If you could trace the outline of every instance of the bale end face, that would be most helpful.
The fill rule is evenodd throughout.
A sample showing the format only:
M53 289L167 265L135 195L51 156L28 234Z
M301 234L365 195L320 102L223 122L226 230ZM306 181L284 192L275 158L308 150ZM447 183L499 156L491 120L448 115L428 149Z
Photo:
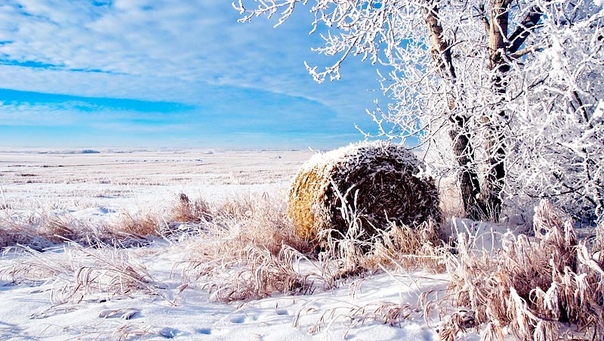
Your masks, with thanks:
M306 240L315 240L319 231L329 224L329 218L324 211L322 204L325 198L320 198L325 195L327 184L318 164L317 167L310 167L307 169L302 169L297 175L290 189L288 204L288 214L292 221L299 236Z

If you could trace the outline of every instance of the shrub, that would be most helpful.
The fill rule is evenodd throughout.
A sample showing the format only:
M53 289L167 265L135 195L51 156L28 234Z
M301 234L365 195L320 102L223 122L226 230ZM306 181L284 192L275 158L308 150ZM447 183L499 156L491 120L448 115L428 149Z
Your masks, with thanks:
M472 312L474 321L483 327L483 340L503 340L506 334L510 334L521 340L556 340L563 336L565 327L559 322L576 324L579 336L595 340L604 338L604 256L600 250L590 249L585 241L578 242L570 220L544 199L537 208L534 219L535 239L530 239L524 235L515 236L510 233L504 236L503 247L496 255L485 252L481 254L471 250L466 238L460 237L458 246L459 254L457 258L452 258L454 265L450 290L455 294L457 304ZM445 340L453 340L464 327L450 322L443 330L441 337Z

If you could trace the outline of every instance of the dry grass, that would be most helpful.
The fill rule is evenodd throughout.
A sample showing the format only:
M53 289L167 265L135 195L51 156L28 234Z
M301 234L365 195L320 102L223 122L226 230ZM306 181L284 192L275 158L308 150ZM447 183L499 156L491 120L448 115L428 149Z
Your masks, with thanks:
M309 330L310 335L318 334L326 331L337 321L343 322L346 329L344 336L344 340L349 337L348 333L355 327L366 323L375 321L383 324L387 324L393 327L400 327L406 321L410 319L422 319L424 313L420 307L414 304L406 303L400 303L384 302L382 303L370 304L361 306L353 305L344 305L339 307L326 310Z
M428 270L438 273L445 272L446 258L449 254L448 246L444 245L442 239L440 229L431 222L427 222L422 226L413 228L406 226L397 226L393 225L390 229L386 230L375 246L375 250L367 259L367 264L372 268L387 266L405 270L414 269L421 269Z
M464 217L464 211L463 204L460 191L456 180L451 178L440 178L436 181L436 185L438 189L440 200L440 206L443 218L446 219L450 219L453 217Z
M29 248L40 251L58 244L68 241L72 241L87 245L91 245L102 238L106 232L104 227L94 228L77 220L66 217L60 217L44 211L40 213L34 213L26 217L12 216L5 217L0 220L0 248L5 248L19 245L23 245Z
M326 289L335 287L351 278L389 268L418 268L443 271L445 262L445 250L441 245L437 227L428 223L418 230L408 227L390 226L372 239L360 238L359 234L364 232L357 223L354 212L350 207L344 210L351 225L346 234L335 239L328 229L323 250L318 254L309 242L300 237L287 217L284 202L266 194L259 197L243 197L232 199L209 209L210 219L206 219L204 233L189 246L191 256L184 271L187 283L211 290L214 300L223 301L259 299L277 293L308 293L318 286Z
M296 265L310 249L308 243L297 236L286 216L284 203L266 194L257 198L249 196L231 199L210 209L211 219L206 220L205 233L189 245L191 255L185 271L186 278L197 285L209 289L213 294L214 299L221 301L244 300L266 297L277 292L308 292L310 285L307 281L307 277L295 269Z
M142 326L139 324L132 324L128 323L121 326L113 333L112 338L119 341L126 340L134 340L147 337L154 336L158 336L158 332L154 330L149 326Z
M79 302L90 296L102 296L110 298L114 296L127 296L137 293L142 293L152 295L160 295L158 288L162 286L155 281L142 264L135 262L126 250L112 249L93 250L76 246L69 251L72 252L73 270L73 279L67 280L63 286L56 290L53 296L57 302Z
M122 236L124 240L135 238L142 239L152 237L161 236L164 224L160 218L153 214L149 213L146 214L135 216L128 214L124 214L120 222L114 226L111 232L113 235Z
M286 214L285 204L279 195L272 195L265 193L261 195L242 195L230 198L211 206L200 199L194 203L197 207L199 201L204 203L203 219L205 235L211 234L220 245L216 250L212 251L216 255L225 255L228 259L231 254L238 259L237 252L248 246L253 246L270 251L272 255L277 255L285 245L304 253L310 250L309 243L297 236Z
M73 270L68 259L62 255L53 253L43 253L31 248L25 247L20 250L13 250L16 252L25 252L27 256L22 259L17 263L13 263L0 269L0 279L15 284L37 284L52 280ZM9 249L4 251L9 254Z
M360 305L344 301L339 306L325 310L314 324L309 329L309 334L317 334L326 331L339 321L338 326L347 328L343 339L347 339L349 331L355 327L370 322L377 322L395 327L401 327L406 321L413 320L429 320L433 314L434 300L438 300L438 294L431 290L417 291L417 300L413 302L406 301L392 302L377 302L364 305ZM298 328L300 315L304 311L299 311L294 321L294 326Z
M186 194L180 193L178 197L178 203L173 208L171 212L172 220L178 222L195 222L197 223L207 221L211 221L213 215L210 204L202 198L200 198L192 202Z
M117 222L105 225L97 225L76 219L68 215L59 216L48 211L35 212L28 216L24 216L7 214L0 219L0 249L21 245L34 250L41 251L65 243L73 243L88 247L128 247L144 245L150 240L160 237L166 239L177 233L193 235L201 233L205 234L210 233L219 239L224 238L231 239L226 247L242 250L245 246L252 245L267 249L276 256L284 244L304 252L309 250L308 243L296 236L285 212L285 203L266 194L257 198L250 195L231 198L211 205L201 198L192 201L184 194L180 194L172 208L163 214L149 212L135 215L123 214Z
M88 221L79 220L69 215L52 213L49 209L40 211L31 213L27 216L15 214L6 214L0 218L0 249L21 245L36 250L41 251L65 243L76 243L83 246L92 247L128 247L144 245L151 239L159 237L169 232L167 221L163 220L159 214L150 213L134 215L123 214L117 223L92 223Z
M161 285L155 281L142 265L132 259L131 254L125 250L106 247L97 249L86 248L73 243L66 246L63 253L49 252L44 253L31 249L24 249L27 255L19 261L0 269L0 280L9 281L16 284L27 283L39 284L45 282L50 282L54 283L51 295L51 301L56 305L61 305L67 303L78 303L89 298L101 297L106 300L115 297L121 297L139 293L154 295L162 295L159 289Z
M458 257L450 257L452 278L450 289L455 298L455 304L465 308L472 314L476 324L482 327L484 340L502 340L505 335L511 335L522 340L555 340L572 334L576 339L604 339L604 256L600 250L590 249L585 242L578 242L569 219L544 200L537 209L534 220L535 238L531 239L523 235L516 236L509 234L505 236L502 249L493 254L473 250L468 246L466 236L459 236ZM441 335L444 340L454 340L457 335L467 329L464 325L453 321L444 327ZM576 330L564 331L561 323L569 323L576 326Z
M300 254L295 250L284 248L278 255L273 255L270 251L252 247L242 250L241 255L245 257L229 264L223 264L223 268L220 273L213 276L204 276L200 283L201 287L209 290L213 299L221 302L244 301L268 297L276 293L300 294L307 294L313 291L313 283L308 274L302 274L296 266L300 260Z
M392 225L370 240L357 238L351 233L338 239L328 239L324 249L320 254L319 259L325 264L324 268L325 272L324 277L338 279L345 279L351 276L356 276L368 272L382 271L383 269L412 270L422 269L438 273L444 271L446 267L447 248L442 242L439 235L439 229L429 222L420 228L414 227ZM353 227L348 232L359 231Z

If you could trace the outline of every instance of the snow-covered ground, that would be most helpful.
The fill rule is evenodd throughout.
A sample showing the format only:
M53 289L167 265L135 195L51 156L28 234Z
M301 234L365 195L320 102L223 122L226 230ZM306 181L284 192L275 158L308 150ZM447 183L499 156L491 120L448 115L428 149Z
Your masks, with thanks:
M229 340L437 340L435 325L430 325L423 317L423 312L415 309L422 294L443 295L447 282L445 276L420 273L404 274L382 274L352 281L337 289L316 292L311 295L276 296L259 300L226 304L211 302L208 293L202 290L181 288L182 280L174 267L184 256L177 250L160 246L131 251L160 285L157 289L159 295L144 293L132 294L106 300L102 297L90 297L80 302L53 304L52 294L58 282L23 285L11 285L4 283L0 290L0 340L21 340L40 339L47 340L88 339L138 339ZM380 314L379 309L403 308L407 305L411 316L403 322L393 326L384 323L374 316ZM2 266L20 259L16 258L2 260Z
M343 281L338 288L326 290L318 287L310 294L277 295L259 300L228 303L217 303L205 288L187 284L183 277L183 263L191 251L178 242L158 239L146 246L137 248L100 250L65 244L41 253L19 246L6 249L0 261L0 333L0 340L174 339L183 340L433 340L438 339L437 328L443 317L430 308L430 303L446 295L447 275L400 271L384 272ZM160 212L173 204L179 193L216 200L232 195L261 195L266 192L284 193L299 166L313 154L309 151L140 151L88 153L43 153L32 150L25 152L0 151L0 230L8 221L41 213L67 217L92 224L117 219L120 215L141 212ZM102 294L101 290L78 291L74 288L108 275L107 267L131 264L138 273L148 274L148 279L135 290L116 290L120 295ZM477 339L477 334L469 334L464 339ZM108 266L95 268L100 262L108 262ZM77 291L79 297L64 297ZM409 316L398 320L397 313Z
M312 155L312 151L179 151L136 151L91 153L87 154L64 152L47 153L32 150L24 152L0 152L0 177L1 191L0 204L5 203L21 208L34 208L45 207L54 209L61 208L76 212L82 209L95 208L120 211L124 210L158 208L181 192L194 196L201 195L211 198L246 191L270 190L277 187L286 188L298 166Z

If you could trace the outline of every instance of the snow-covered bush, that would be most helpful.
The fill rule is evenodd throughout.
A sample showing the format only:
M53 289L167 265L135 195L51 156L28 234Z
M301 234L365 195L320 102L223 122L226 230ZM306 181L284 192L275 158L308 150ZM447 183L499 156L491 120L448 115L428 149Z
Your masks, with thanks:
M474 326L482 328L482 340L504 340L511 336L519 340L530 340L595 339L602 340L604 335L604 297L603 292L604 254L598 249L590 247L588 242L577 240L571 219L548 201L543 199L535 210L534 221L535 238L507 233L502 238L502 248L495 253L472 248L468 235L459 234L457 246L458 254L451 258L452 280L449 287L456 304L473 315ZM443 328L445 335L441 335L442 340L456 340L457 333L466 329L450 323ZM577 327L568 328L569 323Z
M381 141L354 144L314 156L301 167L290 189L288 211L298 234L304 238L320 243L326 237L326 232L336 239L341 239L353 228L359 229L357 237L362 240L372 239L378 231L386 230L391 224L415 226L428 221L438 222L441 217L438 192L431 179L423 175L423 167L417 157L403 146Z

